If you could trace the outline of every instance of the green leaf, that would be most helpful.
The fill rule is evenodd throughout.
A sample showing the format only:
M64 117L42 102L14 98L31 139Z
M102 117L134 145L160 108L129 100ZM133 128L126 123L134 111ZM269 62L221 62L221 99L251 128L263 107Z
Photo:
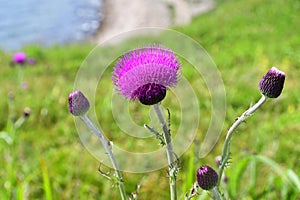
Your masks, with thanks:
M0 132L0 139L3 139L6 143L10 145L11 144L13 143L13 138L11 137L10 136L7 132L2 132L4 131Z

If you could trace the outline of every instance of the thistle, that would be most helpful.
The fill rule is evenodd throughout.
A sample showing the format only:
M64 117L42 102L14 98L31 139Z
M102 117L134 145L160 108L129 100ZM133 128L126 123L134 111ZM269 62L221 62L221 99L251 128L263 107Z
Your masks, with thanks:
M35 65L36 64L36 60L33 58L29 58L27 62L29 65Z
M281 93L283 89L285 78L285 73L279 70L275 67L272 67L267 73L261 80L259 84L259 88L262 94L270 98L277 98Z
M85 96L79 91L78 90L71 93L70 94L68 98L69 104L69 109L71 114L75 116L80 116L84 114L89 110L90 106L89 102Z
M23 52L18 52L14 54L13 57L13 61L15 64L19 64L21 65L25 63L26 61L26 54Z
M217 185L218 181L218 175L216 171L210 167L208 166L201 166L197 171L197 180L199 187L203 189L204 190L209 190L213 188Z
M98 138L103 146L106 152L106 153L110 159L114 170L115 170L115 176L118 181L118 185L121 197L122 200L127 200L127 198L122 176L116 159L114 155L110 146L110 141L106 139L102 132L97 128L86 114L90 107L89 101L88 100L81 91L77 90L78 91L71 92L69 95L69 109L71 114L75 116L79 116L80 118L87 126Z
M173 52L165 47L156 45L152 45L147 47L136 49L127 53L117 61L114 70L112 79L117 91L118 91L127 99L133 100L138 99L143 105L153 105L158 103L164 99L166 95L166 90L176 84L180 75L179 69L181 65L178 61L178 59Z
M223 147L222 154L220 162L218 171L218 175L221 177L223 175L224 169L227 165L230 157L230 142L232 138L233 134L239 125L243 122L249 117L265 103L268 98L277 98L281 93L284 85L285 77L285 73L281 71L274 67L272 67L264 76L259 83L259 88L261 93L263 94L261 98L253 105L248 109L240 116L239 116L231 126L228 131L225 140ZM220 184L220 178L217 185L219 186Z
M178 81L180 74L180 70L181 65L178 60L177 56L170 50L165 47L156 45L154 45L136 49L127 53L118 60L115 66L112 79L117 91L118 91L126 98L132 100L138 100L145 105L152 105L160 122L163 133L164 144L166 144L166 151L169 167L168 176L169 174L169 182L171 195L171 199L173 200L177 199L176 184L177 167L176 160L171 141L170 129L167 124L162 111L158 103L162 101L165 98L167 89L175 85Z

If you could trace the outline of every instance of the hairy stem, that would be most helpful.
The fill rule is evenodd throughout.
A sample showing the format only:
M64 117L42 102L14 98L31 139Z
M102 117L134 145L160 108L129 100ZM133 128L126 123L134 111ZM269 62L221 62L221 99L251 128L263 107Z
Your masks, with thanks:
M225 200L225 198L221 193L221 192L218 187L214 187L213 190L213 199L218 200Z
M156 104L152 106L154 107L154 108L158 118L161 124L163 132L163 134L166 146L166 152L168 161L169 169L169 182L170 186L171 200L175 200L177 199L176 182L176 170L172 167L175 161L175 156L171 141L171 137L170 130L167 124L164 116L162 112L161 108L159 104Z
M221 163L219 167L218 174L219 174L218 185L220 185L220 181L225 167L227 163L230 156L230 142L233 135L235 129L250 116L259 108L260 108L263 103L267 100L267 97L263 95L257 103L252 106L247 110L239 117L236 120L229 129L227 133L223 148L222 152L222 156Z
M115 171L115 175L118 180L118 186L121 196L122 200L127 200L125 188L123 182L122 176L116 159L109 144L109 142L103 135L100 131L92 122L87 115L82 115L84 116L80 116L80 117L85 123L88 127L98 138L102 144L105 150L110 159L112 164Z

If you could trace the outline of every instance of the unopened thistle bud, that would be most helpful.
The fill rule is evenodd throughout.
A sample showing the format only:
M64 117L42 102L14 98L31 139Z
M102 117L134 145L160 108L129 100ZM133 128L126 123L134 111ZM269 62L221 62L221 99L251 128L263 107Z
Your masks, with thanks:
M31 111L29 107L28 107L24 108L24 109L23 113L24 117L29 117L31 112Z
M272 67L267 73L261 80L259 84L259 86L261 93L267 97L272 98L277 98L281 93L283 89L285 78L285 73L277 69L276 67Z
M69 103L69 107L71 114L75 116L79 116L84 114L89 110L90 106L88 99L79 91L78 90L71 93L70 94L68 98Z
M201 166L197 171L197 181L199 186L204 190L209 190L216 186L218 181L218 175L216 171L210 167L208 166Z

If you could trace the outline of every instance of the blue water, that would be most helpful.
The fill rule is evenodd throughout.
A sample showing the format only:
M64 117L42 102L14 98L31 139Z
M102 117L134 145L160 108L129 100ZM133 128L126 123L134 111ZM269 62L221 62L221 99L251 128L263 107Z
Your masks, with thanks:
M27 44L35 44L48 45L65 43L83 40L91 36L96 32L100 25L101 17L100 11L101 7L101 0L20 0L0 0L0 48L7 50L16 50Z

